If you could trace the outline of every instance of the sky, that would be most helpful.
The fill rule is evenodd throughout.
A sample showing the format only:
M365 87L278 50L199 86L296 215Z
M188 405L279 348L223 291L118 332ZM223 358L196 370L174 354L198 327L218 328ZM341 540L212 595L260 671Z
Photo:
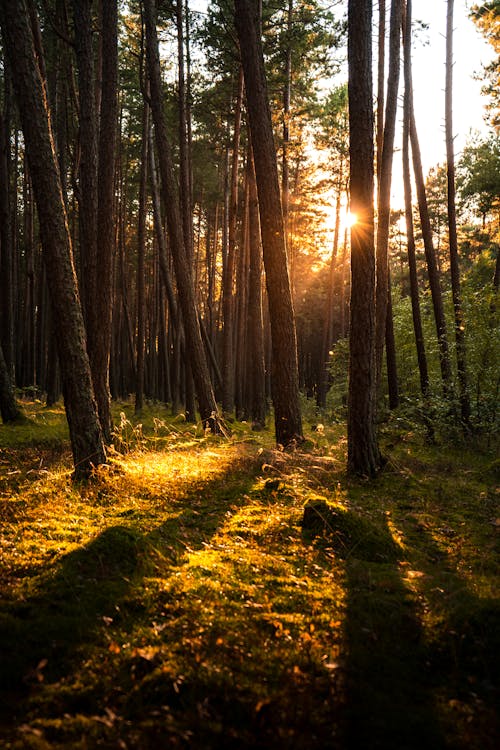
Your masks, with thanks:
M425 176L430 169L446 159L444 124L445 48L447 0L413 0L414 29L418 26L417 21L424 22L429 28L414 32L412 64L414 92L414 108ZM454 0L454 75L453 98L453 128L455 136L455 156L459 156L472 129L486 132L484 103L486 98L481 95L481 81L475 77L481 74L483 65L488 63L494 56L492 48L485 40L469 17L470 7L479 0ZM404 206L402 189L401 158L398 151L394 156L393 193L394 208ZM204 12L209 0L190 0L190 8ZM347 0L336 1L337 9L344 14L347 8ZM398 113L397 138L401 138L402 105ZM378 12L378 1L373 0L373 20L375 28ZM401 72L399 95L402 104L403 85ZM390 10L390 1L386 0L388 26Z
M429 23L429 29L419 33L418 38L414 39L413 60L414 98L416 120L419 136L425 173L433 166L445 160L444 119L445 55L446 14L447 0L417 0L413 4L413 18ZM475 75L481 73L482 66L493 58L493 50L468 16L470 7L473 3L469 0L454 0L454 19L453 128L455 136L455 151L457 155L463 147L471 129L484 131L484 105L485 97L481 95L481 82L473 79Z

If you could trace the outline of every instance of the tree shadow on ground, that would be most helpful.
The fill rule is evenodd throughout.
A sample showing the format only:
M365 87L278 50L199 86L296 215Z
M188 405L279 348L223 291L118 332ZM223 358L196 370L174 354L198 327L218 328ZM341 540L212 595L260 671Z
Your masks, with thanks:
M308 534L315 537L315 543L328 549L344 561L346 600L344 627L345 649L344 674L345 686L343 732L345 749L369 748L373 750L419 750L423 747L437 749L444 746L434 711L428 676L427 654L416 601L402 579L400 562L404 560L403 550L394 540L385 522L374 523L350 510L328 507L325 503L321 509L310 509L319 519L319 524L311 517Z
M466 583L434 538L421 527L410 514L401 514L396 520L403 533L413 537L410 556L403 550L391 531L384 514L376 524L352 511L323 505L319 513L312 509L313 516L308 525L316 544L328 548L344 560L346 586L345 645L346 649L344 747L389 750L451 749L456 750L492 750L498 746L499 730L498 720L500 657L500 608L497 600L479 598L469 591Z
M448 739L448 746L458 750L497 750L500 738L500 723L498 709L500 702L500 603L497 599L475 595L446 552L438 543L429 530L424 528L414 517L401 518L401 525L407 534L416 535L419 539L419 549L426 552L415 561L423 575L418 580L419 592L433 612L433 626L427 637L427 656L428 672L441 723ZM453 535L453 529L446 530Z
M195 550L210 542L230 507L244 503L253 478L247 474L237 475L230 466L227 472L198 488L195 481L191 490L188 482L186 496L172 504L175 517L145 534L139 529L142 520L126 513L122 523L110 526L84 546L67 554L52 564L48 563L40 575L25 581L20 589L9 593L0 606L0 737L19 740L18 731L29 719L34 706L39 717L44 711L54 715L72 714L100 718L96 730L102 740L92 739L93 728L82 728L82 733L87 734L88 746L119 747L111 720L108 733L101 718L113 693L113 680L120 680L121 674L107 674L105 684L100 684L103 664L91 664L96 646L104 661L114 648L121 648L113 640L113 629L116 625L122 634L129 632L148 615L140 582L153 572L152 566L161 548L163 562L167 567L167 575L174 574L176 566L182 565L182 555L186 549ZM132 677L136 680L145 665L150 670L151 661L137 657ZM82 672L95 672L80 690L73 688ZM110 669L117 666L110 661Z

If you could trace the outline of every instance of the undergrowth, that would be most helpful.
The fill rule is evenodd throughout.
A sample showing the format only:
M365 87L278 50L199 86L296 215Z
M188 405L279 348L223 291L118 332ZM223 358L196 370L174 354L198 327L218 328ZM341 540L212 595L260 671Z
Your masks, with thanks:
M232 439L223 440L156 409L146 409L137 421L127 403L117 409L115 439L109 462L88 485L72 485L70 455L61 408L47 412L38 404L25 404L28 425L0 428L1 599L0 606L0 746L17 750L59 748L319 748L447 748L488 750L496 748L500 633L498 591L498 466L490 449L429 445L399 422L387 426L383 439L388 464L374 483L350 481L345 476L345 425L314 425L303 450L288 453L275 450L270 432L253 433L248 425L234 422ZM305 506L317 521L303 524Z

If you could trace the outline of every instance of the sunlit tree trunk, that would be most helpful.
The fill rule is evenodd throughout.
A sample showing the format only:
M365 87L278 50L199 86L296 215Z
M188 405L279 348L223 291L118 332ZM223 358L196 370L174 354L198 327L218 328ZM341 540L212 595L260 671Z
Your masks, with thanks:
M42 244L53 313L58 327L58 348L66 410L72 447L76 478L86 478L95 466L105 461L104 446L94 398L82 316L68 228L48 111L45 84L38 62L28 18L27 6L24 0L0 0L0 17L5 51L11 67L37 206Z
M373 132L374 122L372 96L372 0L349 0L348 7L349 128L350 140L350 191L351 211L357 215L357 221L351 228L351 305L348 416L348 470L351 474L373 476L380 467L381 460L377 440L375 422L376 395L375 330L375 256L374 233L374 159Z
M454 5L453 0L448 0L447 5L446 62L445 111L446 148L447 158L447 195L449 238L450 268L455 325L457 368L462 423L465 430L470 429L470 402L468 390L467 365L465 334L465 325L461 301L460 278L456 217L455 165L453 135L453 15Z
M297 348L293 308L287 264L287 256L275 148L259 30L260 24L257 5L249 0L235 0L235 21L239 42L244 73L250 129L255 164L264 261L272 337L272 393L275 416L276 439L278 443L286 446L303 440L298 380Z

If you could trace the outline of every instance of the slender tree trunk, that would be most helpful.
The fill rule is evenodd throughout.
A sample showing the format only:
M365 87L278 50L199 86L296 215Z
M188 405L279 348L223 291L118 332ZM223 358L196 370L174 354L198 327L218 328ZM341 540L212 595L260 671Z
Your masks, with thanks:
M411 99L411 40L412 6L411 0L406 0L406 15L404 25L404 76L405 82L403 124L403 142L402 146L404 191L407 247L410 282L410 290L413 322L422 396L427 399L429 393L429 379L420 308L413 219L412 196L409 150L410 113Z
M389 407L392 411L399 406L399 386L397 374L396 347L392 311L392 299L391 276L389 271L388 278L387 310L386 321L385 339L386 345L386 360L388 383Z
M176 0L176 18L178 53L178 104L180 175L180 202L183 224L184 237L188 259L192 260L193 246L192 205L190 179L190 159L188 137L187 106L184 47L184 24L182 0Z
M183 226L183 235L188 262L192 267L193 261L193 227L191 181L190 128L188 121L188 112L185 73L184 38L184 21L182 0L177 0L176 5L176 17L178 52L178 107L180 174L180 204ZM196 422L196 409L193 376L189 350L184 347L185 359L185 369L184 367L186 400L185 407L186 419L190 422Z
M448 0L447 5L446 62L445 111L446 148L447 156L447 195L450 265L452 292L454 312L457 367L462 423L465 430L470 430L470 402L468 390L467 363L465 335L465 324L462 307L461 298L455 199L456 195L455 184L455 165L453 135L453 15L454 5L453 0Z
M8 113L4 114L0 112L0 251L0 339L10 380L14 375L14 337L13 314L13 262L12 231L9 188L10 134L10 125ZM7 89L6 96L10 96Z
M85 334L72 255L72 250L50 124L45 86L36 57L31 29L28 24L28 13L24 0L0 0L0 18L5 49L12 71L38 211L40 230L53 313L58 326L58 347L66 409L74 460L76 478L86 478L95 466L105 461L105 452L93 393L89 362L86 350Z
M379 184L380 182L380 173L382 161L382 157L384 134L385 85L385 46L386 24L386 0L379 0L378 50L377 67L377 99L376 122L376 134L377 178Z
M265 379L265 367L262 298L262 249L260 235L260 227L257 189L253 156L249 147L249 152L247 168L247 177L249 184L249 266L247 335L248 341L248 368L250 387L250 414L253 430L264 429L266 416Z
M422 235L424 243L425 254L437 333L443 390L445 396L450 395L451 383L451 369L448 346L447 329L435 251L432 236L421 157L413 107L412 86L410 82L410 100L409 104L410 134L414 175L418 201Z
M292 56L292 31L293 9L293 0L288 0L287 18L286 25L285 78L283 94L283 134L282 157L282 195L283 217L286 245L289 247L289 161L290 122L291 98Z
M378 218L376 242L376 349L377 381L380 385L384 344L387 326L386 322L389 290L389 271L388 252L390 217L390 207L392 172L400 63L401 4L402 0L392 0L391 8L389 57L389 68L386 105L383 133L382 152L378 154L378 173L379 177L378 190ZM395 378L395 373L391 373L391 377Z
M141 160L138 213L138 230L137 271L137 318L136 365L135 412L139 412L143 409L144 387L144 359L145 337L145 264L147 189L148 155L149 111L149 106L145 100L143 106Z
M256 6L249 0L235 0L235 20L244 72L251 137L254 156L258 193L262 240L272 335L272 388L277 442L286 446L303 440L299 394L297 350L294 315L287 264L287 258L275 148L259 30L260 22Z
M159 159L163 196L167 214L167 223L183 319L187 345L190 355L201 418L204 424L209 425L215 433L224 429L222 422L219 418L201 335L194 292L181 219L177 187L175 181L165 115L163 107L160 68L154 4L153 0L144 0L144 12L146 32L146 44L148 71L150 83L152 112L158 146Z
M117 25L118 21L117 0L101 0L102 80L100 99L98 181L97 185L98 197L96 253L96 276L94 306L95 314L92 319L95 326L89 333L89 353L94 387L101 425L106 441L111 442L112 434L112 418L110 405L109 370L112 322L113 275L115 248L115 166L118 114L118 48Z
M410 111L411 63L411 0L407 0L406 7L406 16L404 36L404 55L405 87L403 125L403 175L405 204L406 232L408 255L408 266L410 274L410 286L411 304L413 319L413 328L415 332L415 343L417 350L418 367L420 375L420 389L425 399L429 394L429 375L427 367L427 358L425 352L425 345L418 290L417 264L415 250L415 236L413 226L413 216L409 149Z
M95 86L92 20L92 0L73 0L74 37L78 76L79 130L80 160L79 168L80 180L78 195L79 209L79 219L80 259L82 271L81 282L83 308L87 332L93 333L95 326L92 319L96 312L94 306L95 297L97 250L97 202L98 198L97 185L98 143L95 101Z
M339 303L340 307L340 321L339 326L340 338L346 338L348 326L346 324L347 313L348 313L346 300L349 300L348 287L350 276L348 273L349 267L348 250L349 232L346 227L344 234L341 261L340 260L341 270Z
M349 124L350 142L350 191L351 211L358 217L351 229L351 297L349 383L348 410L348 470L351 474L372 476L380 469L381 459L377 441L375 422L376 396L375 329L375 257L374 234L374 178L372 76L372 0L349 0L348 7Z
M238 73L237 92L234 119L229 199L228 234L228 243L225 266L223 270L223 364L222 368L223 382L222 407L224 413L231 413L234 409L235 383L235 361L233 344L234 332L234 301L233 296L236 244L237 211L238 205L238 182L239 150L243 93L243 70L241 66Z
M335 301L336 291L339 291L340 283L335 284L339 276L339 269L338 252L340 228L341 200L344 189L344 161L341 156L339 170L336 203L334 235L332 253L330 264L322 339L319 376L317 386L317 394L316 403L319 408L326 408L326 398L328 390L328 369L330 348L338 336L339 326L337 326L337 333L334 329L335 325Z

